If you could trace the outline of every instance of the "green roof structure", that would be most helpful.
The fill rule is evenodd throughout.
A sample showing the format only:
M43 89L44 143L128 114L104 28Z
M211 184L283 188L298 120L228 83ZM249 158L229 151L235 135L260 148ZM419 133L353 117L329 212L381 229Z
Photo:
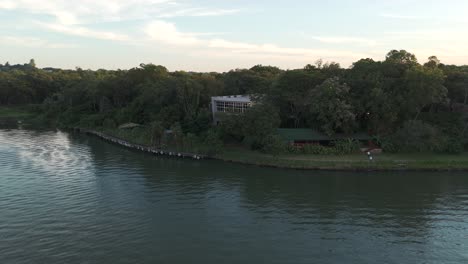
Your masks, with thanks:
M372 138L366 133L342 134L336 134L332 136L329 136L323 133L313 129L305 129L301 128L295 129L281 128L277 129L278 135L284 140L289 142L296 141L329 141L341 139L349 139L362 140L362 141L366 140L370 140Z

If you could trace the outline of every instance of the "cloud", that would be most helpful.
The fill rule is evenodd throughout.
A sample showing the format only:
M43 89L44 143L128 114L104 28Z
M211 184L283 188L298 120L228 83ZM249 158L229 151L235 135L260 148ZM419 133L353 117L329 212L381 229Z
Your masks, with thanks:
M427 19L427 17L417 16L408 15L392 14L381 14L378 16L385 18L395 19L410 20L416 20Z
M238 9L217 9L197 8L192 8L188 9L183 9L174 11L162 12L158 15L158 17L163 18L169 18L183 16L201 17L208 16L220 16L234 14L240 12L240 10Z
M130 36L116 32L97 30L91 25L102 22L121 22L131 20L144 20L156 17L166 17L189 16L197 17L202 16L218 16L230 14L238 12L238 10L209 8L210 7L193 7L188 4L177 3L172 0L83 0L79 1L59 0L38 1L32 0L0 0L0 9L17 10L33 14L46 15L53 18L52 22L46 18L41 18L41 21L34 23L44 29L64 34L97 39L115 41L130 41ZM176 44L181 44L185 42L197 42L195 38L184 34L180 34L170 29L163 34L174 34L166 36L168 41L171 39ZM150 26L156 31L160 31L167 28L171 25L158 25L157 22Z
M237 13L239 9L223 9L207 7L193 7L192 5L179 3L172 0L83 0L79 1L59 0L47 0L42 1L28 0L0 0L0 9L16 9L35 14L43 14L53 16L59 23L67 25L89 23L94 23L104 21L121 21L159 17L198 16L219 16Z
M347 58L359 58L367 55L357 53L337 50L319 49L293 48L280 47L276 45L267 43L263 44L258 44L243 42L231 41L219 38L202 38L196 33L188 33L179 31L175 25L165 21L157 20L148 24L145 31L150 40L162 44L169 45L173 48L183 48L186 52L188 47L193 51L198 51L203 50L209 52L217 53L221 51L226 54L230 54L236 56L242 55L247 56L257 55L276 56L302 57L311 58L324 58L333 59L346 57Z
M79 26L64 25L60 24L46 23L37 22L38 25L42 27L53 31L62 33L64 34L77 36L105 40L122 41L126 41L130 39L128 35L109 32L92 30L88 28Z
M373 46L377 45L377 41L373 39L361 38L354 37L338 36L312 36L308 38L310 38L314 40L316 40L323 43L332 44L355 44L369 46Z
M14 1L0 1L0 9L14 9L16 6Z
M0 39L0 44L12 46L32 47L49 48L70 48L75 47L77 46L73 44L61 43L54 43L38 38L25 37L9 36L1 36Z
M201 45L203 41L197 37L193 34L182 33L177 30L174 24L163 21L154 21L146 26L145 32L152 40L160 42L166 44L181 46L192 46Z

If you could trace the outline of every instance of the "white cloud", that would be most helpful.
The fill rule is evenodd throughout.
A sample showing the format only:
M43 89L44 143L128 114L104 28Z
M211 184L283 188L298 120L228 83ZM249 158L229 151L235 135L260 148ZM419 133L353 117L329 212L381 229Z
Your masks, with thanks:
M231 41L218 38L212 38L208 39L199 37L197 33L188 33L179 31L174 24L164 21L157 20L152 22L145 28L145 32L151 40L161 44L171 45L172 48L182 48L187 52L189 47L193 51L197 52L203 49L204 53L211 52L215 54L221 51L232 56L236 56L243 55L247 57L254 55L277 56L300 57L308 59L325 58L329 59L348 58L357 58L364 57L367 55L357 53L337 50L319 49L293 48L280 47L276 45L267 43L263 44L256 44L252 43Z
M181 46L189 46L200 45L203 41L199 39L193 34L182 33L177 30L174 24L163 21L153 21L146 27L145 32L151 39L162 43L167 44Z
M43 23L37 22L37 24L47 29L65 34L70 35L99 39L105 40L124 41L130 40L127 35L110 32L92 30L88 28L79 26L67 25L47 23Z
M90 24L109 21L121 21L146 19L154 17L199 16L218 16L230 14L237 12L239 10L221 9L202 7L191 7L190 5L178 3L171 0L83 0L79 1L61 0L50 0L46 1L28 0L0 0L0 9L6 9L10 10L14 9L33 14L47 15L53 17L53 21L44 20L34 23L45 29L69 35L106 40L119 41L127 41L131 38L127 35L116 32L97 30L93 29ZM175 45L185 42L197 41L195 38L182 34L173 34L166 37L173 40ZM158 25L157 23L152 25L156 32L168 27L166 25ZM169 34L175 31L167 31L163 34Z
M14 9L16 7L15 2L10 0L11 1L0 1L0 9Z
M418 16L408 15L393 14L383 13L385 14L380 14L380 17L388 18L393 19L413 20L427 19L427 17Z
M238 9L218 9L196 8L190 8L188 9L183 9L174 11L162 12L161 11L158 17L163 18L167 18L183 16L191 16L195 17L210 16L219 16L232 14L240 12L240 10Z
M222 9L206 7L194 7L188 4L177 3L172 0L83 0L79 1L61 0L46 0L42 1L32 0L0 0L0 9L17 9L36 14L44 14L54 16L58 23L69 25L73 24L94 23L102 21L120 21L161 17L192 16L218 16L232 14L240 11L236 9Z
M369 46L375 46L377 43L377 41L372 39L362 38L353 37L339 36L311 36L310 38L318 41L323 43L332 44L355 44Z
M73 44L61 43L53 43L49 41L38 38L25 37L11 36L1 36L0 39L0 44L4 45L13 46L31 47L50 48L68 48L77 47Z

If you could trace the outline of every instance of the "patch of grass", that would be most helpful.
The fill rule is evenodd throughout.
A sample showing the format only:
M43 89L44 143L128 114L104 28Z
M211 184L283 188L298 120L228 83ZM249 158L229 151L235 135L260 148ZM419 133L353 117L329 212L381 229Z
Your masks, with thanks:
M127 129L122 129L114 128L112 129L102 129L99 131L103 132L108 135L125 140L129 142L145 146L150 146L151 144L151 138L147 130L143 128Z
M439 170L468 170L468 153L457 155L433 154L381 154L373 156L374 160L370 162L366 154L356 154L339 156L331 155L302 155L287 154L275 156L261 153L238 147L229 147L223 153L218 155L217 158L227 161L264 166L278 167L283 168L306 169L341 170Z
M0 106L0 118L22 119L27 118L33 116L33 113L28 110L27 107L23 106Z

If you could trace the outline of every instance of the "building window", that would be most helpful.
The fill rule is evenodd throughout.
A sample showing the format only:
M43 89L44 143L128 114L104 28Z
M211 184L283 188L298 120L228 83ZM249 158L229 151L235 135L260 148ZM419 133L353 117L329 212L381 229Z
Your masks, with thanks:
M250 107L251 103L247 102L240 102L216 101L216 111L218 112L237 113L243 113Z

